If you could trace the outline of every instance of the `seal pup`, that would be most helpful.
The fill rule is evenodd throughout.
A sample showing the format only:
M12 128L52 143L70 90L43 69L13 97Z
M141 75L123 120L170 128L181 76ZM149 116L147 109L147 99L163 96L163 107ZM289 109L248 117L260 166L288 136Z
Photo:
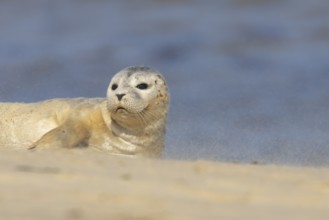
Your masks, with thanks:
M165 79L160 73L146 66L132 66L124 69L113 76L107 91L107 98L89 98L55 99L34 103L0 103L0 147L31 149L78 148L84 147L97 149L115 154L150 157L159 157L164 147L166 123L170 97Z

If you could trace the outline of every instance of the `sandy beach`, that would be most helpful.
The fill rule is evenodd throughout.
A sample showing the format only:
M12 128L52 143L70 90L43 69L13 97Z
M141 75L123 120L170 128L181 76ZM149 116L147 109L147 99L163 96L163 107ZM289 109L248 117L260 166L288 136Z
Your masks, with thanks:
M201 219L329 219L329 168L290 167L269 165L249 164L235 164L201 161L182 161L138 159L125 158L117 156L104 155L97 152L87 152L79 151L49 152L35 152L31 153L2 151L0 155L0 217L7 220L76 219L117 219L121 220L136 219L184 220Z

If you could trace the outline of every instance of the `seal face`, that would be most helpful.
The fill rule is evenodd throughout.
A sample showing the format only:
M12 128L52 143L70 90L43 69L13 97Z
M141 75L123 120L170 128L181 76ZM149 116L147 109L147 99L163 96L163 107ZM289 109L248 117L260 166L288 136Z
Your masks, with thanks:
M163 149L169 101L169 93L165 79L160 73L145 66L136 66L123 69L112 78L107 91L107 98L54 99L36 103L0 103L0 131L0 147L9 146L27 149L70 148L82 147L93 148L111 153L137 156L156 157L160 156Z
M107 93L107 107L111 114L113 119L123 124L129 125L133 127L138 127L149 124L160 117L163 118L167 114L169 97L166 83L163 77L160 73L154 71L147 67L132 67L125 69L114 76L110 83Z

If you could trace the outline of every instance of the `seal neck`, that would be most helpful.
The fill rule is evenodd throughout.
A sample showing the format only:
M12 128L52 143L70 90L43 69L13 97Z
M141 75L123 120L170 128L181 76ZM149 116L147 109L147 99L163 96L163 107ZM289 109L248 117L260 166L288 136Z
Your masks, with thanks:
M134 142L131 140L139 139L143 139L143 137L151 139L155 139L153 137L159 136L163 135L163 134L165 130L165 119L162 118L157 120L153 120L151 121L147 124L141 122L131 123L127 123L127 124L120 120L114 119L116 118L111 117L111 121L110 128L112 132L114 135L122 138L127 141L132 142Z

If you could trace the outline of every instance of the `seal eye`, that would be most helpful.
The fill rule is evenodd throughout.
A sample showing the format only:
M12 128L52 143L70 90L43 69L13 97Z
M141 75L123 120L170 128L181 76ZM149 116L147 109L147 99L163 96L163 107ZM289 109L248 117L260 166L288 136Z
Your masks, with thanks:
M111 88L113 91L117 89L118 87L118 85L117 84L113 84Z
M138 84L136 87L139 89L144 90L148 88L148 84L144 83L140 83L142 84Z

